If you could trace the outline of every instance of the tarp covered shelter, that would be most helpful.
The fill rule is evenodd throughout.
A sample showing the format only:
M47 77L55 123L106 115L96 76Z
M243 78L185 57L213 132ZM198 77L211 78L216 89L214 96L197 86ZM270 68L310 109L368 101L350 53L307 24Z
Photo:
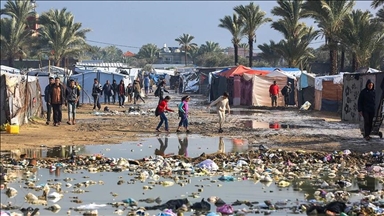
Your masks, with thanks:
M292 94L293 99L290 100L290 104L293 105L295 104L294 95L295 95L294 86L294 80L290 80L289 77L282 73L275 73L274 77L269 75L263 76L259 76L244 74L241 80L242 83L241 88L241 105L258 106L271 106L271 99L269 93L269 87L275 80L281 91L281 89L291 81ZM281 95L278 99L278 106L284 105L284 99Z
M40 76L44 75L47 76L51 75L60 76L68 76L72 75L72 71L69 69L67 69L50 65L52 66L46 66L41 68L33 69L28 72L28 75L33 76Z
M343 76L344 72L337 75L315 77L315 102L314 109L317 110L333 112L337 112L341 111L342 100L343 82Z
M42 117L42 107L41 92L40 88L39 81L36 77L1 72L0 79L0 103L1 105L0 124L8 123L13 124L21 125L27 123L29 118L35 116Z
M244 65L239 65L239 66L231 68L232 69L224 69L219 75L227 77L227 78L230 77L237 76L235 75L241 76L246 73L248 74L259 75L265 75L269 73L268 71L256 70L254 70L248 67L242 66Z
M199 91L200 80L200 76L198 72L192 71L190 72L188 72L180 73L180 77L182 84L182 93L198 93Z
M377 112L383 112L379 108L382 99L384 95L384 72L380 72L376 73L356 73L344 74L343 79L343 90L342 97L343 95L342 106L342 121L358 122L360 121L360 117L358 113L358 98L361 90L365 88L367 80L370 79L374 84L375 91L376 97L376 108Z
M0 65L0 71L3 72L15 74L20 74L21 71L19 69L3 65Z
M297 84L298 94L298 107L300 107L307 101L311 103L311 107L312 109L315 103L315 75L306 73L302 73L298 80L298 86Z
M73 79L79 83L82 88L79 101L83 104L92 103L93 103L92 90L94 82L94 78L97 78L100 84L103 86L106 82L108 80L109 80L111 84L114 79L119 84L121 79L122 80L123 80L126 87L130 82L130 77L127 75L114 73L98 72L86 72L88 73L77 74L70 77L70 79ZM104 96L100 96L100 102L104 102Z

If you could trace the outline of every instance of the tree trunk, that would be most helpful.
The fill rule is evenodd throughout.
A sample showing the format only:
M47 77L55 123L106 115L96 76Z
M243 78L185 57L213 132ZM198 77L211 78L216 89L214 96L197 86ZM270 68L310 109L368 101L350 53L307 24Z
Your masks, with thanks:
M187 66L187 51L185 49L185 66Z
M345 60L345 50L346 49L342 48L341 56L340 65L340 71L344 72Z
M55 60L55 66L60 67L61 59L57 59L59 60Z
M330 49L330 75L334 75L338 74L337 69L338 69L337 66L337 49L336 49L332 47Z
M235 65L236 67L238 64L238 44L233 44L234 46L234 51Z
M253 53L253 38L251 37L248 38L249 50L249 65L247 66L252 67Z
M352 55L352 72L356 72L358 69L358 63L356 58L356 54L354 52Z
M14 67L14 58L12 57L8 57L8 66L10 67Z

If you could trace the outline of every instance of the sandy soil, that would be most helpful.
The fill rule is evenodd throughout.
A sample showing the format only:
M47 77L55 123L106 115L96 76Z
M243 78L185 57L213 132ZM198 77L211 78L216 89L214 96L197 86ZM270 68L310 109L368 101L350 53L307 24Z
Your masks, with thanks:
M205 96L193 95L190 105L190 129L193 133L208 136L239 137L249 140L250 144L256 146L263 144L271 148L292 149L301 149L311 151L329 151L349 149L353 151L363 152L372 151L380 151L384 149L384 140L376 137L369 142L362 139L357 124L349 124L340 122L338 114L309 111L300 112L295 108L282 109L260 108L255 109L237 108L232 108L233 113L228 117L223 134L217 133L217 117L213 109L210 113L206 108ZM159 120L153 113L158 99L150 95L145 104L139 104L142 111L148 113L138 115L122 113L128 109L129 103L124 110L116 105L107 105L112 110L117 110L120 114L95 115L91 105L84 105L78 110L77 125L66 125L67 113L63 108L63 123L59 126L45 125L45 119L34 119L30 123L20 127L20 134L11 134L1 133L1 150L5 150L37 147L43 145L50 147L61 145L111 144L134 140L147 136L156 136L155 128ZM175 133L178 122L177 113L169 113L170 131ZM181 95L170 95L175 99L168 106L175 109ZM268 128L270 123L277 123L283 128L278 130Z

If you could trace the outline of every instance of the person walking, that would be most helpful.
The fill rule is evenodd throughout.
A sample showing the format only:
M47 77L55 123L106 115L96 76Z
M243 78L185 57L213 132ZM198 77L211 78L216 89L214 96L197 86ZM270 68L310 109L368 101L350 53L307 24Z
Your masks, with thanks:
M180 118L181 118L176 132L181 132L180 129L183 126L188 134L189 133L191 132L188 129L188 112L189 108L188 103L190 100L190 96L186 95L188 96L184 96L181 100L181 102L178 107L178 113Z
M226 92L224 92L223 95L218 98L210 104L207 108L210 109L211 106L215 106L216 104L219 121L219 133L223 133L223 129L222 128L224 124L226 116L225 117L226 110L228 110L228 114L230 113L229 98L229 94Z
M109 82L109 80L107 80L103 87L104 99L104 104L107 104L107 102L109 106L110 103L110 99L113 93L112 85Z
M159 97L159 104L164 98L164 92L170 93L165 89L166 83L166 81L164 80L162 80L157 87L156 91L155 92L155 96Z
M112 103L115 104L116 102L116 98L118 94L118 85L116 81L117 80L113 80L112 87L113 94L112 95Z
M65 102L65 91L64 87L60 82L59 76L55 78L55 83L51 86L50 91L49 103L52 107L53 111L53 114L54 126L57 126L61 124L62 118L62 104L66 103Z
M136 103L140 98L143 102L144 103L145 103L144 99L141 96L141 89L140 80L138 77L134 82L133 86L134 98L134 104L136 104Z
M66 102L68 109L68 119L67 124L70 125L75 125L76 107L78 101L80 96L80 91L76 85L74 80L70 80L70 85L66 90Z
M271 86L270 85L269 91L271 99L272 105L272 107L277 107L278 105L277 101L279 92L279 87L276 83L276 82L275 80Z
M367 80L366 87L360 92L358 100L358 111L360 115L364 118L364 137L368 142L371 138L370 136L372 129L373 125L373 121L375 114L375 101L376 97L375 93L374 84L371 80Z
M149 92L149 90L150 80L148 75L147 74L144 78L144 83L145 95L147 96Z
M81 93L81 88L80 84L76 81L75 82L75 86L78 88L80 93ZM76 108L79 108L80 104L79 100L78 99L76 106ZM79 95L80 97L80 94Z
M291 92L292 92L291 86L291 82L287 82L289 83L285 86L283 88L281 91L281 92L284 97L285 108L286 107L288 107L290 100L289 100Z
M173 110L168 108L168 102L172 99L168 96L166 96L158 105L156 109L156 116L160 116L160 121L156 129L157 132L161 132L160 129L160 128L164 122L165 125L165 131L169 132L168 120L165 114L165 111L174 112Z
M132 101L133 89L131 83L129 83L126 89L126 91L128 99L128 103L131 103Z
M44 99L46 103L47 110L47 114L46 125L49 125L50 123L51 116L52 112L52 107L50 103L49 104L50 92L51 87L55 82L54 77L49 77L49 84L45 87L44 94Z
M95 77L94 82L92 89L92 94L94 101L94 105L93 110L95 110L97 106L98 110L102 109L101 108L101 106L99 100L101 94L102 96L102 88L101 83L100 85L97 79L97 77L96 79Z
M118 95L119 105L120 108L124 108L125 96L125 85L123 80L121 80L118 86L118 93L117 91Z

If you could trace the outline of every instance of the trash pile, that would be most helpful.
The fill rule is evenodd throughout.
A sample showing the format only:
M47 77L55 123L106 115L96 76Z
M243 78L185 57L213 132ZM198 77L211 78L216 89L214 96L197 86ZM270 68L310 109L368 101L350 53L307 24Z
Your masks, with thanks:
M149 183L143 186L143 190L148 190L158 186L167 187L190 184L193 177L202 176L208 181L220 187L220 182L254 181L266 184L275 184L280 188L292 187L298 190L305 185L312 185L317 190L312 194L306 194L305 200L287 201L275 201L267 200L260 202L240 199L230 203L219 197L212 196L193 203L188 198L172 199L162 203L160 197L136 201L134 197L130 197L117 202L102 204L89 204L67 210L79 211L86 215L98 215L97 209L109 206L116 208L114 214L139 215L149 215L149 212L157 211L159 216L171 216L183 214L194 215L204 214L212 216L221 215L269 214L282 211L298 214L359 215L384 215L384 190L371 191L357 190L350 190L352 180L357 179L363 181L368 177L377 179L380 184L384 184L384 152L371 152L363 154L357 154L348 150L330 153L297 151L269 150L264 146L260 146L259 150L242 153L215 154L209 155L203 154L195 158L189 158L182 156L153 156L139 160L120 158L109 158L102 155L78 156L66 159L55 160L51 159L27 159L19 160L8 158L2 160L2 167L1 184L8 197L15 197L18 193L14 187L8 187L8 183L22 180L29 190L41 191L42 195L38 196L30 192L25 195L25 202L31 205L43 205L48 210L55 212L60 211L61 207L57 204L48 206L47 199L55 203L67 194L63 192L61 183L53 181L42 185L35 185L36 179L29 168L51 169L61 169L62 172L69 173L80 170L86 170L92 173L99 172L125 172L133 176L135 180ZM76 183L69 183L74 179L64 178L66 189L70 189L72 193L86 193L89 186L105 183L89 180ZM11 215L10 211L27 211L9 203L1 205L1 215ZM189 196L197 199L204 188L199 188L198 192L194 192ZM21 178L12 174L16 169L24 173ZM349 201L352 196L360 196L359 201L353 202ZM74 197L70 202L80 203ZM123 184L125 180L119 180L118 184ZM112 197L119 195L111 192ZM29 212L37 211L32 207ZM211 205L216 208L211 212ZM7 168L8 174L4 173Z

